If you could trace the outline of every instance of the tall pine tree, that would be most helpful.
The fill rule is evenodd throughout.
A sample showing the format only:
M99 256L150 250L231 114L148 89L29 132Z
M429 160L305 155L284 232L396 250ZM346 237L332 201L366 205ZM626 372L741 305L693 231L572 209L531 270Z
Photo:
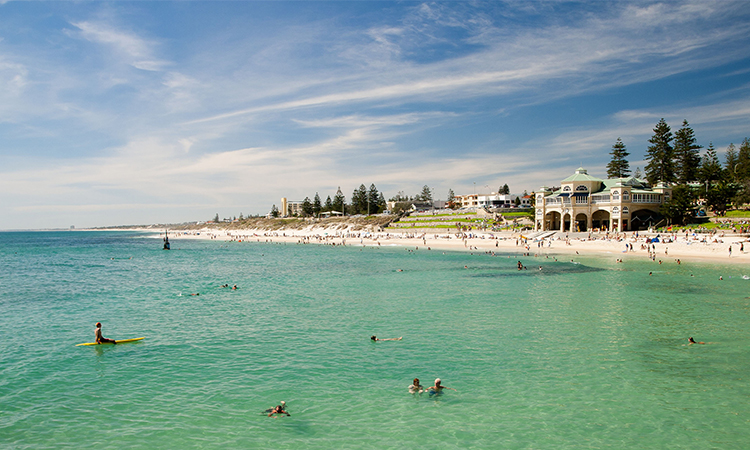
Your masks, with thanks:
M725 168L728 178L732 181L737 181L737 168L738 162L736 149L733 143L730 143L726 150L725 157Z
M364 184L361 184L360 187L354 190L351 199L351 214L366 214L367 210L367 190Z
M313 214L317 217L319 216L322 209L322 205L320 197L318 193L316 191L313 202Z
M699 180L709 188L722 179L723 171L715 149L712 143L710 143L707 149L706 153L702 159L701 166L699 172Z
M654 134L648 141L652 144L648 147L645 159L650 162L645 166L646 179L653 185L661 181L668 183L676 181L673 160L673 148L671 144L673 137L671 130L666 121L662 118L657 124L653 130Z
M368 203L367 210L368 214L378 214L383 211L379 207L379 193L375 185L372 183L367 192L367 199Z
M332 210L335 211L345 213L344 209L345 205L345 198L339 186L332 202Z
M745 138L742 143L739 149L737 157L737 177L739 182L744 182L750 180L750 140L747 138Z
M703 147L696 143L694 131L689 125L686 119L684 120L681 128L674 134L674 152L676 181L681 184L686 184L698 180L698 173L701 161L699 151Z
M608 178L622 178L626 177L631 173L629 163L626 158L629 156L625 145L618 136L616 143L612 147L610 154L612 155L611 160L607 165L607 172Z

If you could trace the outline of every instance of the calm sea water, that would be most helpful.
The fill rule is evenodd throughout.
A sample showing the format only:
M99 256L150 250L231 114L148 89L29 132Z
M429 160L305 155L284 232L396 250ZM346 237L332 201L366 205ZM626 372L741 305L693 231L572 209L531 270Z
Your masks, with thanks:
M649 262L643 255L615 265L615 257L551 259L404 249L397 247L339 247L248 242L174 241L168 252L154 236L124 232L0 233L0 447L15 449L72 448L123 449L330 448L665 449L742 449L750 442L750 283L748 267ZM75 347L77 343L93 341L95 322L102 322L105 336L118 339L146 336L140 343L101 347ZM437 377L455 390L436 397L411 396L406 389L415 376L427 387ZM285 399L292 416L273 420L260 413ZM402 342L369 342L369 335L404 338ZM685 345L688 335L711 345ZM219 288L224 283L239 285L238 291ZM520 259L530 270L515 270Z

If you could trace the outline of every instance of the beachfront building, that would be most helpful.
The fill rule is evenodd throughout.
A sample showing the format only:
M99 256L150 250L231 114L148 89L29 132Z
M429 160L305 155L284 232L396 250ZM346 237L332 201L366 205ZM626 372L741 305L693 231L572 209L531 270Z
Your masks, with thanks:
M579 167L573 175L561 181L560 187L552 189L543 186L536 194L535 215L535 231L586 231L595 230L624 231L645 229L659 222L662 217L659 211L661 205L670 200L672 188L662 182L652 187L644 180L633 177L608 179L604 180L589 175L585 169Z
M279 210L281 217L300 216L303 214L303 201L289 201L284 196L281 200L281 207Z
M519 207L524 208L531 208L531 198L527 196L512 194L501 194L492 192L491 194L477 194L461 195L455 196L455 202L463 208L477 207L482 208L507 208L516 207L516 199L519 199Z

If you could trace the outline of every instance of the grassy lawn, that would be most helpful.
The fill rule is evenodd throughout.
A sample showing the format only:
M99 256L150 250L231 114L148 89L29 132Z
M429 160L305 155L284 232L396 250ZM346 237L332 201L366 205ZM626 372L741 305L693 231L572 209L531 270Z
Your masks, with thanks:
M458 218L443 221L423 220L400 220L396 223L407 223L412 224L410 223L427 224L433 223L444 224L449 224L458 222L469 223L481 223L482 219Z
M750 218L750 210L734 210L730 211L727 211L725 217L730 218Z

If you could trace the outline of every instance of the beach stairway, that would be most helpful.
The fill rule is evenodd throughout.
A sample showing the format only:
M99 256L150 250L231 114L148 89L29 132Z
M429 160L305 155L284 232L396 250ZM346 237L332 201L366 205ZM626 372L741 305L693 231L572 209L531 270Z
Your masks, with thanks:
M557 233L557 231L542 231L544 232L540 232L533 235L528 236L528 239L532 240L534 242L546 239L550 237L551 237Z

